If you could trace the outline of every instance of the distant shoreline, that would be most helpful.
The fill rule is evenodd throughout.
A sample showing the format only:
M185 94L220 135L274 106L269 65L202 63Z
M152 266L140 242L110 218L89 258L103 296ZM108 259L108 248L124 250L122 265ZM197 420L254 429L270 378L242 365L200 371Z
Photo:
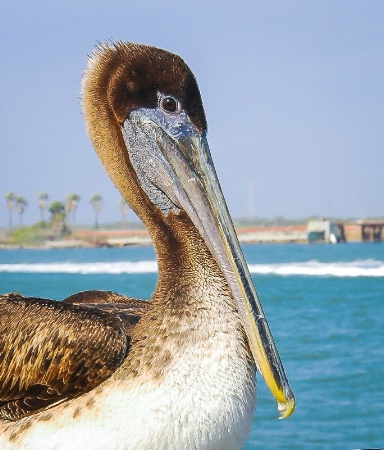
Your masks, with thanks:
M15 249L19 248L28 249L53 249L76 248L88 248L138 246L148 246L153 244L147 230L143 228L137 229L98 229L84 228L78 229L68 237L55 240L45 240L40 243L34 243L28 244L24 243L12 244L6 242L0 243L0 249ZM252 243L262 244L263 243L277 243L281 244L292 243L308 243L307 232L307 224L282 225L257 226L240 226L236 227L236 231L241 244ZM345 223L347 238L347 242L356 242L361 241L360 228L356 223Z

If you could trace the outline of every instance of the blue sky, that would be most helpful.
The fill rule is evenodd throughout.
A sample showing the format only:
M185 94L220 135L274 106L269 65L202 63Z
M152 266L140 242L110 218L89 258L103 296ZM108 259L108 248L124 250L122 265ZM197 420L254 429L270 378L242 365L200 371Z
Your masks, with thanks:
M8 190L25 197L29 203L24 216L24 223L29 224L39 220L37 197L39 192L48 192L51 201L62 200L73 191L81 196L77 217L78 223L92 223L93 215L89 200L96 192L105 198L99 221L110 222L120 219L119 194L106 175L93 150L86 133L80 105L80 83L86 57L97 43L109 40L126 40L154 45L180 54L192 68L198 80L208 119L208 138L218 174L232 215L236 217L248 216L271 217L278 215L295 218L311 215L360 217L384 215L384 3L380 0L360 1L260 1L254 0L235 2L197 0L129 1L56 1L30 0L26 2L2 2L0 18L1 55L0 60L0 200L0 227L8 224L4 197Z

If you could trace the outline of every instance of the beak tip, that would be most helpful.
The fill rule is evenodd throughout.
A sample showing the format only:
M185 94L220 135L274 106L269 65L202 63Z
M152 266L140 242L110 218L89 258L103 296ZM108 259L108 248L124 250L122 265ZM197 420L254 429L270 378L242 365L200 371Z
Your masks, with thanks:
M280 415L279 419L283 419L287 418L294 412L296 403L295 398L292 392L291 393L291 394L288 398L287 402L285 403L278 402L278 408Z

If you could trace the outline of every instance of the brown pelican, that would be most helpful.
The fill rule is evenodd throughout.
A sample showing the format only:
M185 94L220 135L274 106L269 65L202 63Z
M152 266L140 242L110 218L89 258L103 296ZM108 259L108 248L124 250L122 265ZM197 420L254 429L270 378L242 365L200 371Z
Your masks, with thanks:
M90 138L109 175L124 197L147 226L157 253L159 273L157 286L150 302L138 301L107 292L91 291L77 294L62 302L11 294L0 297L0 413L1 419L0 448L55 449L240 449L250 432L256 397L256 368L260 371L276 399L282 417L290 416L294 408L294 399L241 250L216 175L206 138L207 124L197 83L190 69L180 57L153 47L128 43L100 46L90 58L83 82L83 108Z

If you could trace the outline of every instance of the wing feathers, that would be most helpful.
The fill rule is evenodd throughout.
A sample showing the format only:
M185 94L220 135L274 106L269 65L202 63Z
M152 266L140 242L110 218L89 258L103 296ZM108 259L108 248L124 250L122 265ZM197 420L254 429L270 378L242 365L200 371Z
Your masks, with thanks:
M26 298L19 295L0 296L0 417L9 420L16 420L42 409L50 405L79 395L90 390L110 376L123 361L129 349L129 338L126 334L121 320L116 316L97 309L92 309L67 303L35 298Z
M88 290L72 295L63 300L64 303L70 303L76 305L80 305L101 310L115 315L119 317L123 324L126 334L129 335L132 329L151 306L151 302L136 299L124 296L111 291L102 291Z

